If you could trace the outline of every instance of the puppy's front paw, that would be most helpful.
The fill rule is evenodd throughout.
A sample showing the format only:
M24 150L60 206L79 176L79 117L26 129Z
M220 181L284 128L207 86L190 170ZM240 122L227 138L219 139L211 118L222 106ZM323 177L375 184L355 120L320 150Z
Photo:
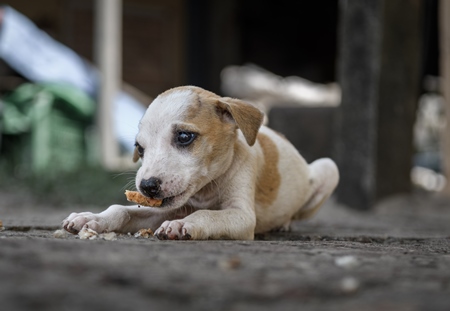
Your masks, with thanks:
M106 232L108 228L107 229L107 224L101 217L96 214L89 212L84 212L82 213L72 213L63 221L62 225L65 230L73 234L76 234L84 228L93 230L99 233Z
M158 239L165 240L184 240L199 239L200 236L198 228L195 228L194 224L180 220L175 220L173 221L166 221L156 230L155 235Z

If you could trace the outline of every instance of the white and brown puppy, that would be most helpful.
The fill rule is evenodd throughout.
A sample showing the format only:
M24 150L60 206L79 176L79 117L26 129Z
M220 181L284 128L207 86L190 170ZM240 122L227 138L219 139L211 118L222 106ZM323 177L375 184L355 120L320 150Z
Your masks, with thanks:
M159 239L253 239L255 233L288 228L292 219L310 217L331 194L337 185L339 177L338 169L331 159L320 159L308 165L295 148L284 137L262 125L263 114L253 106L240 100L222 97L197 87L185 86L168 90L157 97L151 104L140 122L136 142L136 161L140 156L142 163L135 181L139 191L146 196L164 200L160 208L113 205L101 213L73 213L63 221L63 226L68 232L76 233L86 227L99 232L135 232L142 228L151 228Z

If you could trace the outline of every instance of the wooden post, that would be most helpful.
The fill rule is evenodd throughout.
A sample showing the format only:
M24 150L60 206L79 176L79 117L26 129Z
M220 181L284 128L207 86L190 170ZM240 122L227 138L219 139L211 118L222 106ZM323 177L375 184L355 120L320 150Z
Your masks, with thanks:
M340 17L338 78L342 91L342 102L338 114L339 136L337 140L336 148L341 179L337 191L337 197L340 202L351 207L359 209L368 209L374 204L376 192L376 153L378 109L378 92L379 88L382 17L382 7L383 1L374 0L340 0Z
M412 160L414 152L413 147L413 130L420 90L422 69L423 7L423 0L385 0L383 7L383 22L381 55L380 64L380 76L378 96L378 117L376 165L377 169L376 198L378 199L401 193L409 193L412 188L411 178Z
M339 60L339 80L342 90L342 102L338 115L339 135L336 148L341 176L340 184L337 190L337 197L340 202L357 209L370 209L376 201L387 196L410 191L411 187L410 175L413 151L412 144L413 125L419 92L421 57L422 0L341 0L341 13Z
M446 195L450 195L450 1L446 0L439 0L439 23L440 45L440 72L442 84L441 85L442 93L446 102L446 128L443 133L442 138L442 156L444 172L447 179L447 184L443 191Z
M118 169L119 148L114 129L113 120L113 108L114 100L121 86L122 54L122 0L97 0L95 11L95 37L94 50L95 62L99 69L100 79L100 83L98 97L97 126L99 131L100 143L101 148L100 153L101 162L104 168L110 170Z

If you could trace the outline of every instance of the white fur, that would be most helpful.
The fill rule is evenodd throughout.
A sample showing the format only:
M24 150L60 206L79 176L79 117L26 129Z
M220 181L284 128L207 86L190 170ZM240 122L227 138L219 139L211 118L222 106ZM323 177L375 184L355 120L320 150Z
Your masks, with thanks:
M213 101L226 101L226 99L194 87L180 87L161 94L152 103L141 120L136 140L145 151L142 160L142 165L136 176L136 186L140 185L142 179L156 177L161 180L161 196L165 198L174 197L161 208L113 205L100 214L86 213L73 213L63 221L63 226L68 232L76 233L86 227L99 232L115 231L120 232L135 232L143 228L151 228L159 238L178 239L254 239L254 234L279 229L288 228L292 219L310 217L331 194L338 183L339 175L336 165L329 159L320 159L308 165L293 146L285 139L265 126L259 128L259 133L266 136L275 144L278 155L277 169L280 178L276 196L268 202L257 202L255 195L259 176L261 176L265 161L262 144L258 141L250 147L241 130L235 129L234 134L228 130L231 121L226 112L217 126L224 126L224 136L218 135L214 136L208 132L202 133L203 127L210 120L202 120L197 124L185 117L198 101L208 103L209 110ZM178 148L173 143L174 132L176 128L200 133L197 144L201 144L200 153ZM211 153L223 144L225 148L218 153L211 157ZM232 117L236 119L236 114L242 112L233 109ZM259 111L251 111L255 118L259 118Z

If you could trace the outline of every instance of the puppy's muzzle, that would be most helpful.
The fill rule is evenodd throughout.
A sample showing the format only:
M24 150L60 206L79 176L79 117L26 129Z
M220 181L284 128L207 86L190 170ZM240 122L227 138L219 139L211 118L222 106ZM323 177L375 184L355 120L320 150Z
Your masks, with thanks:
M141 180L139 187L140 190L143 194L153 198L157 198L160 194L161 190L161 185L162 181L160 179L153 177L150 178Z

